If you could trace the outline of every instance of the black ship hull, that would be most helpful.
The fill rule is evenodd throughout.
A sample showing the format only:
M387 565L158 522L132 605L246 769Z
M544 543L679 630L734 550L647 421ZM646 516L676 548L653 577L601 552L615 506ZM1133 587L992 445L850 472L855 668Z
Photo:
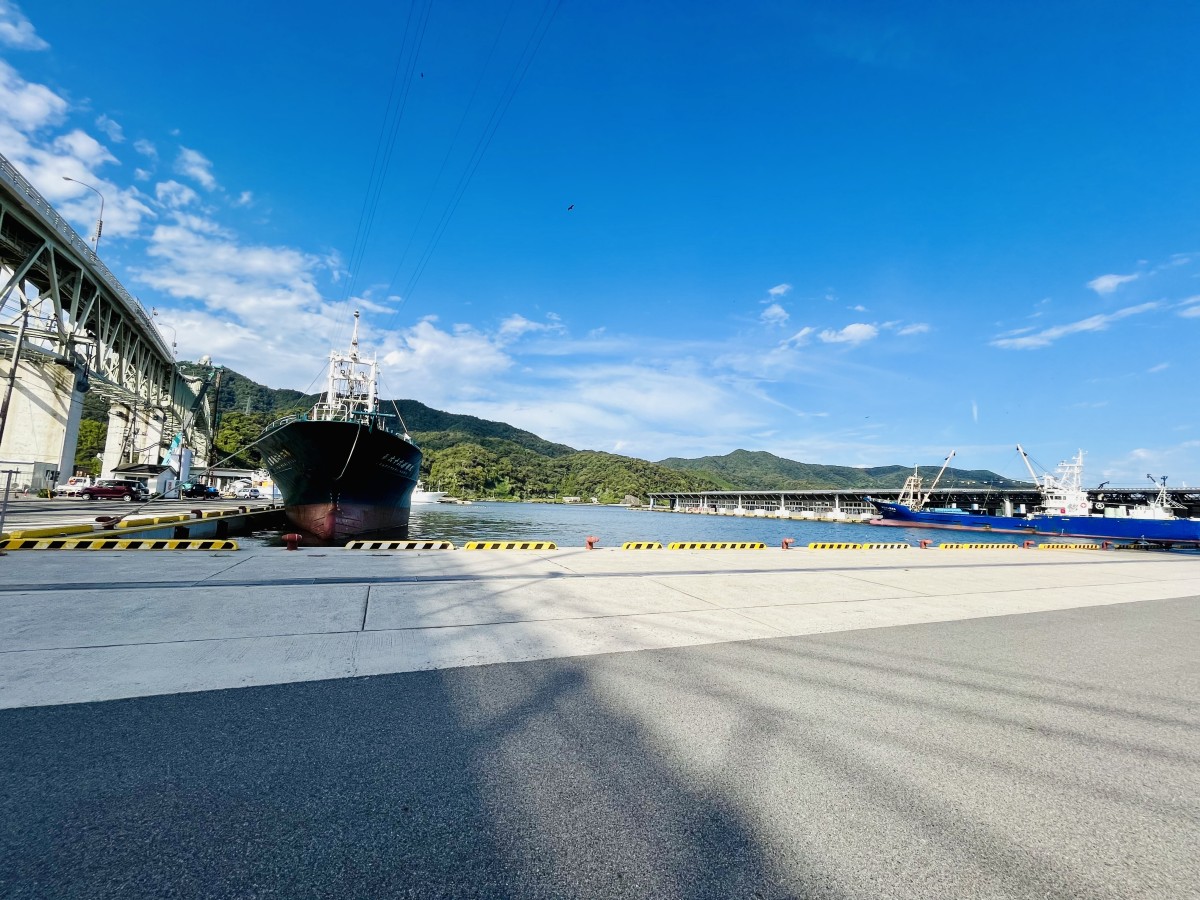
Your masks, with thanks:
M286 517L300 530L323 541L335 542L362 535L396 532L401 535L408 525L410 498L419 476L421 453L415 445L396 434L377 426L341 421L317 421L300 418L275 426L259 439L266 467L282 495Z

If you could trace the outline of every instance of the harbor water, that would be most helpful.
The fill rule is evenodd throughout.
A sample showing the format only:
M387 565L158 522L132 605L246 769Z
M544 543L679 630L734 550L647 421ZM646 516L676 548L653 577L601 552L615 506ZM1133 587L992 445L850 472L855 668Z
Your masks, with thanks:
M749 516L691 514L588 504L546 504L479 501L468 505L443 504L419 505L412 507L409 530L411 539L444 539L458 543L469 540L550 540L561 546L582 546L590 535L600 538L599 547L614 547L628 541L689 542L761 542L778 547L784 538L791 538L799 545L815 542L887 543L898 542L916 543L925 538L940 542L1021 543L1023 536L908 528L871 526L865 523L834 522Z

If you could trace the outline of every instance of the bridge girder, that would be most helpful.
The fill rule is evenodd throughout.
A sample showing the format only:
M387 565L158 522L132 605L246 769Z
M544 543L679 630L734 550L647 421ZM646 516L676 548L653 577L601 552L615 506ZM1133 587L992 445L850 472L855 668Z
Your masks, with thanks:
M172 351L141 304L121 284L87 244L5 157L0 156L0 340L8 345L2 352L7 359L24 320L20 357L43 364L63 366L86 378L99 395L131 407L159 411L172 432L194 417L197 393L190 381L179 376Z

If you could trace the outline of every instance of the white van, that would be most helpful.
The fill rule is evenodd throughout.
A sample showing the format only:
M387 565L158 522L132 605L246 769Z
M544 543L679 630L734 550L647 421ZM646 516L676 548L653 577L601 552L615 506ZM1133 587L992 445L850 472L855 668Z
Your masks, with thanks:
M94 485L95 479L89 476L72 476L64 483L57 486L56 490L56 494L60 496L72 496L79 497L83 488Z

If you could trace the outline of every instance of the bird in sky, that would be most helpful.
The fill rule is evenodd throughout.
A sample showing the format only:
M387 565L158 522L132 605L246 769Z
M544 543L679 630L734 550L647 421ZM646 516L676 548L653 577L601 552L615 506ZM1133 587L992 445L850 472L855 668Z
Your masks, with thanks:
M574 209L574 204L572 204L568 206L567 211L570 211Z

